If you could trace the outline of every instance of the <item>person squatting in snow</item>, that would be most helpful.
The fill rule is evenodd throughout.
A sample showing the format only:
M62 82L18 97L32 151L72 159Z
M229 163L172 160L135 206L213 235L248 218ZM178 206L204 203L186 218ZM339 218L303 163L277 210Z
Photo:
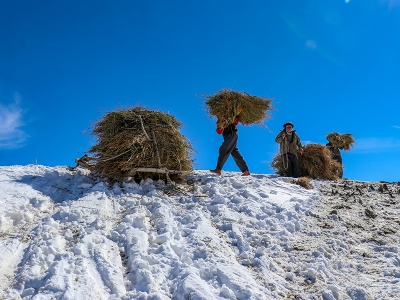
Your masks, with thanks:
M302 154L303 150L302 145L300 139L295 130L293 130L294 125L290 122L288 122L283 125L284 129L280 131L275 140L276 142L280 144L280 155L282 156L284 167L286 171L286 176L291 177L298 178L300 175L300 171L298 159L298 153Z
M250 174L248 166L243 157L240 153L237 147L238 137L238 132L237 126L240 120L240 116L237 115L233 123L223 130L217 126L216 130L218 134L222 134L224 140L222 144L219 149L219 154L216 168L213 170L209 170L212 172L220 175L223 166L231 154L236 164L242 172L242 176L249 176ZM243 110L239 107L238 114Z

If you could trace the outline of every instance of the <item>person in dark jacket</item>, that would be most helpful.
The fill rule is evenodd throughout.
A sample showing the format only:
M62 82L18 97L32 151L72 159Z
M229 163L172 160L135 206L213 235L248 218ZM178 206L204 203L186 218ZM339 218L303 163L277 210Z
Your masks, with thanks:
M300 171L298 159L298 154L303 152L302 145L300 139L295 130L292 130L294 126L292 122L288 122L283 125L284 129L280 131L275 140L276 142L280 144L280 155L282 156L283 162L286 172L285 176L297 178L300 176Z
M326 145L326 147L330 150L331 156L332 159L338 162L342 165L342 158L341 153L339 149L344 149L341 147L336 147L330 142L329 141ZM343 167L342 167L339 172L339 178L342 178L343 176Z
M219 149L219 154L216 168L213 170L209 170L212 172L221 175L221 171L225 163L231 154L236 164L242 172L242 176L249 176L250 174L249 169L243 157L240 153L237 147L238 135L237 131L237 127L236 127L240 120L240 116L237 115L233 123L226 128L222 130L217 126L216 130L218 134L222 134L224 140L222 144Z

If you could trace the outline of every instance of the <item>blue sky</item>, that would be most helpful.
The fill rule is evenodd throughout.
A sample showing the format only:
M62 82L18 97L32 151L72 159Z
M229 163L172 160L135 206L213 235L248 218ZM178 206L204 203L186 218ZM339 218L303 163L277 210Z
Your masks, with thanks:
M203 94L212 94L226 88L275 99L272 118L264 123L268 128L257 126L239 126L239 149L248 163L251 172L272 173L269 163L276 154L278 147L274 140L285 121L292 121L303 143L326 143L325 137L329 132L352 133L356 139L356 145L351 151L343 153L346 178L373 181L400 181L400 103L400 0L340 1L298 0L266 1L188 1L41 1L4 0L1 4L0 19L0 165L40 163L48 166L75 165L74 159L83 155L96 140L89 136L91 125L107 112L123 107L140 105L170 113L183 123L182 133L188 137L197 151L195 155L197 169L214 169L222 137L215 133L215 120L206 115ZM230 158L224 170L239 171Z

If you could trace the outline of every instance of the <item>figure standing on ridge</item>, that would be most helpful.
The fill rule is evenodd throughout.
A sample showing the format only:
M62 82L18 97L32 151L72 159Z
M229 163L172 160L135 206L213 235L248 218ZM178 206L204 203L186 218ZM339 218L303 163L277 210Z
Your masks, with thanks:
M243 157L240 153L237 147L238 135L237 130L238 132L237 126L240 120L240 116L237 115L234 120L232 124L228 125L226 128L222 129L217 126L216 130L218 134L222 134L224 139L222 144L219 149L219 154L216 168L213 170L209 170L212 172L220 175L223 166L231 154L236 164L242 172L242 176L249 176L250 174L248 167ZM243 110L242 107L239 107L238 114Z
M284 129L280 131L275 140L276 142L280 144L280 154L282 157L284 167L286 171L286 176L291 177L298 178L300 175L300 169L298 159L298 153L302 154L303 150L302 145L300 139L295 130L292 130L294 126L292 122L288 122L283 125Z
M343 177L343 173L342 158L341 153L339 149L343 150L343 147L338 147L334 146L330 141L326 144L326 147L330 150L331 156L332 159L340 163L341 167L342 166L338 174L339 178L341 178Z

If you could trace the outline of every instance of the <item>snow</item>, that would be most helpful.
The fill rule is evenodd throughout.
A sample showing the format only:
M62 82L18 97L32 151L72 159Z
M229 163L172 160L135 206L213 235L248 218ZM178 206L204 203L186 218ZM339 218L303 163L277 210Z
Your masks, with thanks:
M400 238L399 233L400 201L398 184L380 183L311 181L316 189L308 190L291 183L292 179L257 173L247 177L234 172L224 172L223 177L204 171L195 171L184 185L169 186L160 181L145 180L140 183L116 183L112 185L92 175L87 170L35 165L0 167L0 299L193 299L322 299L326 300L349 299L400 299Z

